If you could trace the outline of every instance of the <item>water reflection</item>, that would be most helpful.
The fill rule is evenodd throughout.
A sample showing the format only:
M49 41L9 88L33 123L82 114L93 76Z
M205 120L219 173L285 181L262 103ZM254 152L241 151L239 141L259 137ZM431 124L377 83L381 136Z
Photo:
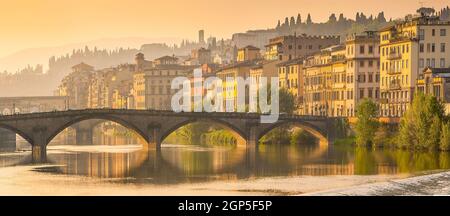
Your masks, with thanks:
M315 176L332 175L359 175L406 174L424 171L450 168L450 153L442 152L413 152L398 150L383 149L377 150L361 148L315 145L262 145L255 151L240 146L212 147L177 145L164 145L160 152L151 147L131 145L129 146L100 146L91 148L68 146L53 146L49 151L49 160L56 168L42 171L58 174L77 175L110 179L115 181L126 182L168 184L187 182L222 180L231 180L257 177L280 176L292 176L311 175ZM28 164L29 153L0 153L0 167Z

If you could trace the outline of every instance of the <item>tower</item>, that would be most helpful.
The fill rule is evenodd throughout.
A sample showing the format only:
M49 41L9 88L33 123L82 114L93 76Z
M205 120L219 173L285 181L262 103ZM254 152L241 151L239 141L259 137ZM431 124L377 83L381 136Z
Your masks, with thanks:
M201 44L205 44L204 35L204 30L200 30L199 33L199 43Z

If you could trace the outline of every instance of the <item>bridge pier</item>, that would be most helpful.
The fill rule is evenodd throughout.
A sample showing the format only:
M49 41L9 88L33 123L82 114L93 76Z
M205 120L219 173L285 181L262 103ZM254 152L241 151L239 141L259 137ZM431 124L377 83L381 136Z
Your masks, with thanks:
M161 149L161 138L160 129L161 127L157 125L149 125L148 128L148 144L151 145L155 145L157 151L160 151Z
M246 142L247 147L249 150L254 149L252 150L257 150L258 146L259 138L258 130L255 126L249 128L249 131Z
M46 145L33 145L32 148L32 162L35 163L45 163L47 160L47 152Z
M45 163L47 160L47 144L48 146L47 139L47 135L46 137L47 131L47 127L42 127L38 126L33 128L34 136L33 135L32 150L32 162L35 163Z

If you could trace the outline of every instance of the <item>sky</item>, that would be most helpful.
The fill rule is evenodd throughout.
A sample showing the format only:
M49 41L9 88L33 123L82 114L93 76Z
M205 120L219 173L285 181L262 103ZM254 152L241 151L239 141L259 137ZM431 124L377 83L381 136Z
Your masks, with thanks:
M420 6L419 0L321 0L0 0L0 57L16 52L22 49L49 46L55 46L107 38L133 37L162 38L166 37L196 39L198 30L204 28L206 36L214 35L219 38L230 38L233 33L245 31L251 29L262 29L274 27L279 19L283 21L285 16L295 16L300 13L305 21L307 13L311 14L313 21L318 22L327 20L330 13L342 14L353 19L357 11L375 15L384 10L387 18L397 18L413 12ZM421 0L424 6L432 7L439 9L450 4L449 0Z

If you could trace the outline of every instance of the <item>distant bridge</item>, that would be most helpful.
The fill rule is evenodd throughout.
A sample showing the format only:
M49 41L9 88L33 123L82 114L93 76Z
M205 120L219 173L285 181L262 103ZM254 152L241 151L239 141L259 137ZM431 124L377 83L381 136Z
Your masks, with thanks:
M334 118L318 116L311 116L289 115L281 114L278 121L274 123L260 123L261 114L253 113L227 113L221 112L207 113L185 112L177 113L170 111L138 110L117 109L87 109L83 110L75 110L22 114L8 115L0 116L0 128L4 128L12 131L18 134L26 140L32 145L32 154L35 161L45 161L46 157L46 148L52 139L65 129L81 121L95 119L112 121L138 133L144 139L150 144L155 144L156 148L160 149L162 141L173 132L179 128L190 123L197 122L209 122L218 124L230 130L238 139L244 140L248 148L256 148L258 144L259 139L271 130L282 125L293 124L306 130L320 139L325 140L329 143L333 142L337 135L337 123L342 118ZM85 137L92 139L92 130L85 129L81 130Z

